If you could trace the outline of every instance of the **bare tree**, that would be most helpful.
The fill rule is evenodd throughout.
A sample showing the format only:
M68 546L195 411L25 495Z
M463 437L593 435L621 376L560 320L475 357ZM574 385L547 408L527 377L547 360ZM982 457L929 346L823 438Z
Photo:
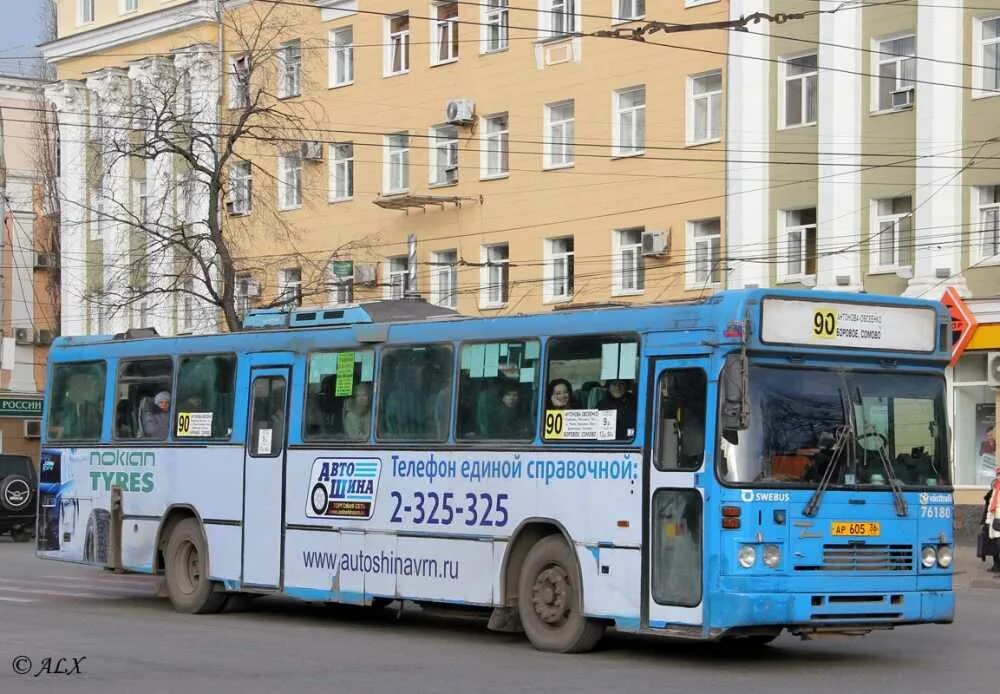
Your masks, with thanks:
M272 165L277 154L302 151L303 143L310 142L308 123L318 121L313 105L300 99L287 100L287 85L280 84L290 55L282 44L297 33L273 4L263 9L253 4L218 17L219 29L226 35L226 60L220 59L217 50L192 61L177 53L172 60L152 59L121 88L107 90L92 110L88 181L92 193L86 206L90 224L114 231L106 237L117 239L113 265L108 267L109 249L101 249L106 265L97 286L90 286L87 299L109 315L174 298L186 313L214 313L211 322L234 332L243 326L237 301L237 275L294 263L305 270L295 295L277 296L269 305L275 306L327 291L327 264L359 242L327 250L321 259L297 252L297 232L277 212L274 195L252 194L251 180L261 188L278 183L268 167L250 163L259 155ZM263 228L289 252L266 259L254 254L254 243ZM302 193L301 169L282 183ZM197 85L210 84L214 76L216 92L207 93ZM230 84L225 105L219 84Z

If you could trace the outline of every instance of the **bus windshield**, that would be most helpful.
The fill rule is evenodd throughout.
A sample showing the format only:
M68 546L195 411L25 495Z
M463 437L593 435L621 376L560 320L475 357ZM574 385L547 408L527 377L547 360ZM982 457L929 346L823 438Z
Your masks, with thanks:
M815 487L832 461L831 486L857 486L889 489L890 473L906 486L936 486L949 484L943 379L931 375L778 368L753 365L749 374L750 423L747 431L725 430L720 435L719 475L725 482ZM843 452L834 453L839 441ZM892 469L885 470L883 456Z

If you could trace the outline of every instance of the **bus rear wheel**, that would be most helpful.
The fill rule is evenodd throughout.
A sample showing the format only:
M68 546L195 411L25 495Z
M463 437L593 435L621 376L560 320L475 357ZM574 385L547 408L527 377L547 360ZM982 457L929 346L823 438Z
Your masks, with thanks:
M208 551L197 521L192 518L186 518L178 523L172 530L167 544L165 560L166 585L169 598L177 611L194 614L218 612L226 602L227 593L214 591L207 572L208 564Z
M605 625L586 618L582 611L582 586L578 585L580 573L576 557L561 536L551 535L540 539L526 555L518 583L518 609L523 628L533 646L540 650L567 653L589 651L601 640Z

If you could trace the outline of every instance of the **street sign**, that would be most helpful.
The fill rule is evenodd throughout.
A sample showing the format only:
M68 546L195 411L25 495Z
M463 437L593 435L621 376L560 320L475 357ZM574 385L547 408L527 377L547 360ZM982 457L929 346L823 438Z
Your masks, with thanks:
M27 418L40 417L42 414L43 401L39 398L7 397L0 396L0 417L22 417Z
M940 302L948 308L951 319L952 341L952 352L951 365L955 364L972 338L978 326L978 322L972 312L954 287L947 287Z

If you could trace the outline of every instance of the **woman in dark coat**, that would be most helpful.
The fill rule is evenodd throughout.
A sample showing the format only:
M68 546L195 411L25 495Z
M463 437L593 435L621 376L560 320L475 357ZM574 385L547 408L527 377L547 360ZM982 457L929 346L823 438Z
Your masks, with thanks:
M992 565L986 571L1000 574L1000 537L990 537L998 532L990 532L992 521L1000 516L997 511L1000 500L1000 466L996 470L996 478L984 498L984 507L981 522L981 530L979 540L977 544L977 557L984 561L988 557L992 557Z

